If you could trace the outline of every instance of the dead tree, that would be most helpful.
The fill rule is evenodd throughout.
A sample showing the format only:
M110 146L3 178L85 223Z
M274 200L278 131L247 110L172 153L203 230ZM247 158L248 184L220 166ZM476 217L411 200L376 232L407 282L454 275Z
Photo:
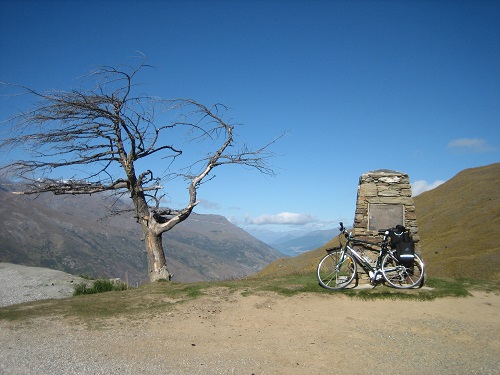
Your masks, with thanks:
M39 92L23 85L2 83L38 99L34 107L3 122L11 124L11 132L0 141L0 149L5 150L22 148L28 158L12 162L1 168L14 176L31 176L31 182L21 194L37 194L47 192L58 194L90 194L106 192L124 192L129 194L133 204L134 215L141 228L147 255L150 280L171 279L162 244L162 235L187 218L198 203L197 194L199 186L210 179L214 168L229 164L249 166L265 174L274 174L266 160L272 155L267 149L275 140L253 151L244 145L238 148L233 135L235 126L223 117L228 110L220 103L209 107L190 99L167 100L137 93L140 87L136 82L138 73L149 67L143 59L138 66L101 67L87 75L83 87L77 90ZM163 182L171 181L172 176L184 178L189 196L185 207L178 209L162 207ZM187 166L171 172L186 148L207 144L204 156L190 161ZM86 177L53 178L55 169L72 173L84 169ZM153 158L163 171L136 170ZM178 146L186 138L192 142Z

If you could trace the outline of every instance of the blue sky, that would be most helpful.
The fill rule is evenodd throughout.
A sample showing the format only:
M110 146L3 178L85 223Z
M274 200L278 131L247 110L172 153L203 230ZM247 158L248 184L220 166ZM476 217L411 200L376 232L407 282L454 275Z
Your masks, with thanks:
M272 148L277 157L271 162L278 176L270 178L249 170L233 167L216 171L216 178L200 188L197 212L219 214L245 228L292 229L327 229L337 226L338 221L353 222L358 179L361 174L376 169L392 169L409 174L415 193L447 180L464 169L498 162L500 147L500 7L499 1L333 1L125 1L15 1L3 0L0 4L0 81L19 83L38 89L70 89L76 78L98 65L131 64L131 57L141 51L157 69L141 77L148 93L166 98L189 97L206 104L221 102L231 108L230 115L240 126L236 132L251 146L260 146L285 131L289 134ZM0 118L6 118L19 103L4 90L0 94ZM168 191L172 206L182 204L186 199L183 191Z

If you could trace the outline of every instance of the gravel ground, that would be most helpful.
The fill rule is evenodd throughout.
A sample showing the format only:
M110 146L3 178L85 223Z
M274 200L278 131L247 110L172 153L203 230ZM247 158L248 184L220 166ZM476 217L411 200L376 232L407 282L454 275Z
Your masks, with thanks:
M83 279L61 271L38 267L30 267L7 263L0 263L0 307L31 301L47 299L65 298L72 295L76 284L86 281Z
M22 323L0 321L0 374L218 374L316 374L321 373L358 374L500 374L500 297L493 293L478 293L466 298L446 298L428 302L406 301L359 301L338 294L324 295L307 294L288 297L265 293L245 297L223 288L212 288L205 297L175 305L167 311L147 314L141 319L101 319L91 322L82 322L63 317L37 319Z

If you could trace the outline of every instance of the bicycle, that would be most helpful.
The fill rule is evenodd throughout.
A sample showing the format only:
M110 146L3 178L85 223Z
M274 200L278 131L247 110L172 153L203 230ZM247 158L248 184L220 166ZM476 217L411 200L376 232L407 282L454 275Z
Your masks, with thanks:
M346 239L345 245L332 248L326 249L327 253L318 264L317 275L320 285L325 288L335 290L346 288L356 277L356 283L355 288L358 284L357 269L357 263L366 271L370 278L370 282L374 287L381 283L387 282L391 287L402 289L406 289L423 286L424 277L424 264L419 255L413 254L413 260L407 265L398 255L395 248L392 248L390 241L391 229L387 229L378 231L383 237L382 243L378 243L354 239L350 231L349 234L341 221L339 229ZM379 253L377 258L373 263L368 257L364 256L364 250L356 251L350 244L364 244L379 248Z

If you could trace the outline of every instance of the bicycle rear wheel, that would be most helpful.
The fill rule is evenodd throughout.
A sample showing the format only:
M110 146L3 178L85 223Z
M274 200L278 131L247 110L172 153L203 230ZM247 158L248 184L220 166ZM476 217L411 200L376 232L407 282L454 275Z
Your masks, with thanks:
M356 274L357 267L355 262L351 255L340 250L329 252L320 262L317 271L317 275L319 283L322 287L333 290L342 289L348 286L353 280Z
M424 264L420 257L415 253L412 265L404 265L399 262L395 256L389 253L383 258L381 270L385 279L392 287L402 289L414 288L415 286L421 287L424 276Z

